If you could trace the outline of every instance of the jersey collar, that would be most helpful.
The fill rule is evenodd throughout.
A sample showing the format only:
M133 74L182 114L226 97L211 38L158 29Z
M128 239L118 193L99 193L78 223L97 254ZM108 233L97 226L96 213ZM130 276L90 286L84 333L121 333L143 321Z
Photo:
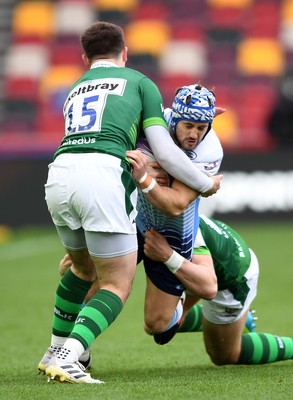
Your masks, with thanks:
M108 61L96 61L91 65L90 69L101 67L107 67L105 68L114 67L118 67L115 63Z

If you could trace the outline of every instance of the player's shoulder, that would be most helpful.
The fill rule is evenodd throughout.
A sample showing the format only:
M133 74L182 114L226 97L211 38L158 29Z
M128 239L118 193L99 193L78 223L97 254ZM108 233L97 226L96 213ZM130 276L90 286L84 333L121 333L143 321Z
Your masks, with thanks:
M204 162L212 162L223 158L223 148L221 143L216 133L212 127L205 137L199 144L196 148L197 160L197 161Z
M206 143L213 143L214 145L222 148L222 146L219 138L217 134L213 128L211 126L211 128L205 138L203 142L206 141Z
M136 70L131 68L125 67L126 68L121 68L126 79L137 81L142 87L149 88L155 87L158 91L158 88L154 81L139 71Z
M138 78L139 79L148 78L146 79L150 79L145 75L139 71L131 68L125 67L119 70L125 74L131 75Z

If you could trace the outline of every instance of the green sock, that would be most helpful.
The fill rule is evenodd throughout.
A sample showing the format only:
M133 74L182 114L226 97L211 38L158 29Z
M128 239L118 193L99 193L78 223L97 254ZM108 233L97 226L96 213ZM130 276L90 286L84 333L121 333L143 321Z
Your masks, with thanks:
M184 321L180 326L178 332L202 332L202 305L200 304L195 304L188 312Z
M79 340L86 350L91 344L95 338L108 328L110 324L114 321L121 311L123 307L123 304L120 298L115 293L102 289L97 292L87 304L80 312L76 323L69 337Z
M251 333L242 335L241 353L237 364L263 364L275 362L283 360L288 360L293 358L293 339L288 337L281 337L270 334L264 333Z
M75 321L80 310L81 306L88 291L92 284L92 282L85 281L74 275L70 269L68 269L61 280L57 289L55 298L55 302L52 333L57 336L68 337L74 327Z

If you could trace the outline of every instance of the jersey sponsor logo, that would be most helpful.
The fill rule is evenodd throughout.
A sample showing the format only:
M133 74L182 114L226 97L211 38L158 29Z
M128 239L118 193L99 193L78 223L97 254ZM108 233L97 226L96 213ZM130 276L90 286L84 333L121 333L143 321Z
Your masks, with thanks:
M66 136L72 134L87 132L101 132L101 123L104 111L107 105L107 99L113 96L123 96L127 80L119 78L106 78L104 79L96 79L92 81L82 82L71 91L65 103L63 112L65 117L65 132Z
M96 138L92 137L85 137L87 138L71 139L69 138L64 140L64 141L61 145L61 147L71 145L84 145L93 144L96 142Z
M117 91L116 89L120 86L124 86L124 80L122 80L121 85L118 81L118 83L105 82L90 84L83 85L79 86L78 90L73 91L69 96L66 102L66 104L74 97L83 94L89 93L93 91L100 91L98 90L110 92Z

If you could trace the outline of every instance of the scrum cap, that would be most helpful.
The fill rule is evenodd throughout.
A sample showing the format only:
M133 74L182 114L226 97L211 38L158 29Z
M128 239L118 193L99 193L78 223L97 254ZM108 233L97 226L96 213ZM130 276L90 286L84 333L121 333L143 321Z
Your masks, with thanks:
M177 124L181 120L187 120L193 122L202 122L211 124L215 115L215 97L213 93L204 87L198 84L194 85L184 86L180 88L175 97L172 105L171 124L175 133Z

